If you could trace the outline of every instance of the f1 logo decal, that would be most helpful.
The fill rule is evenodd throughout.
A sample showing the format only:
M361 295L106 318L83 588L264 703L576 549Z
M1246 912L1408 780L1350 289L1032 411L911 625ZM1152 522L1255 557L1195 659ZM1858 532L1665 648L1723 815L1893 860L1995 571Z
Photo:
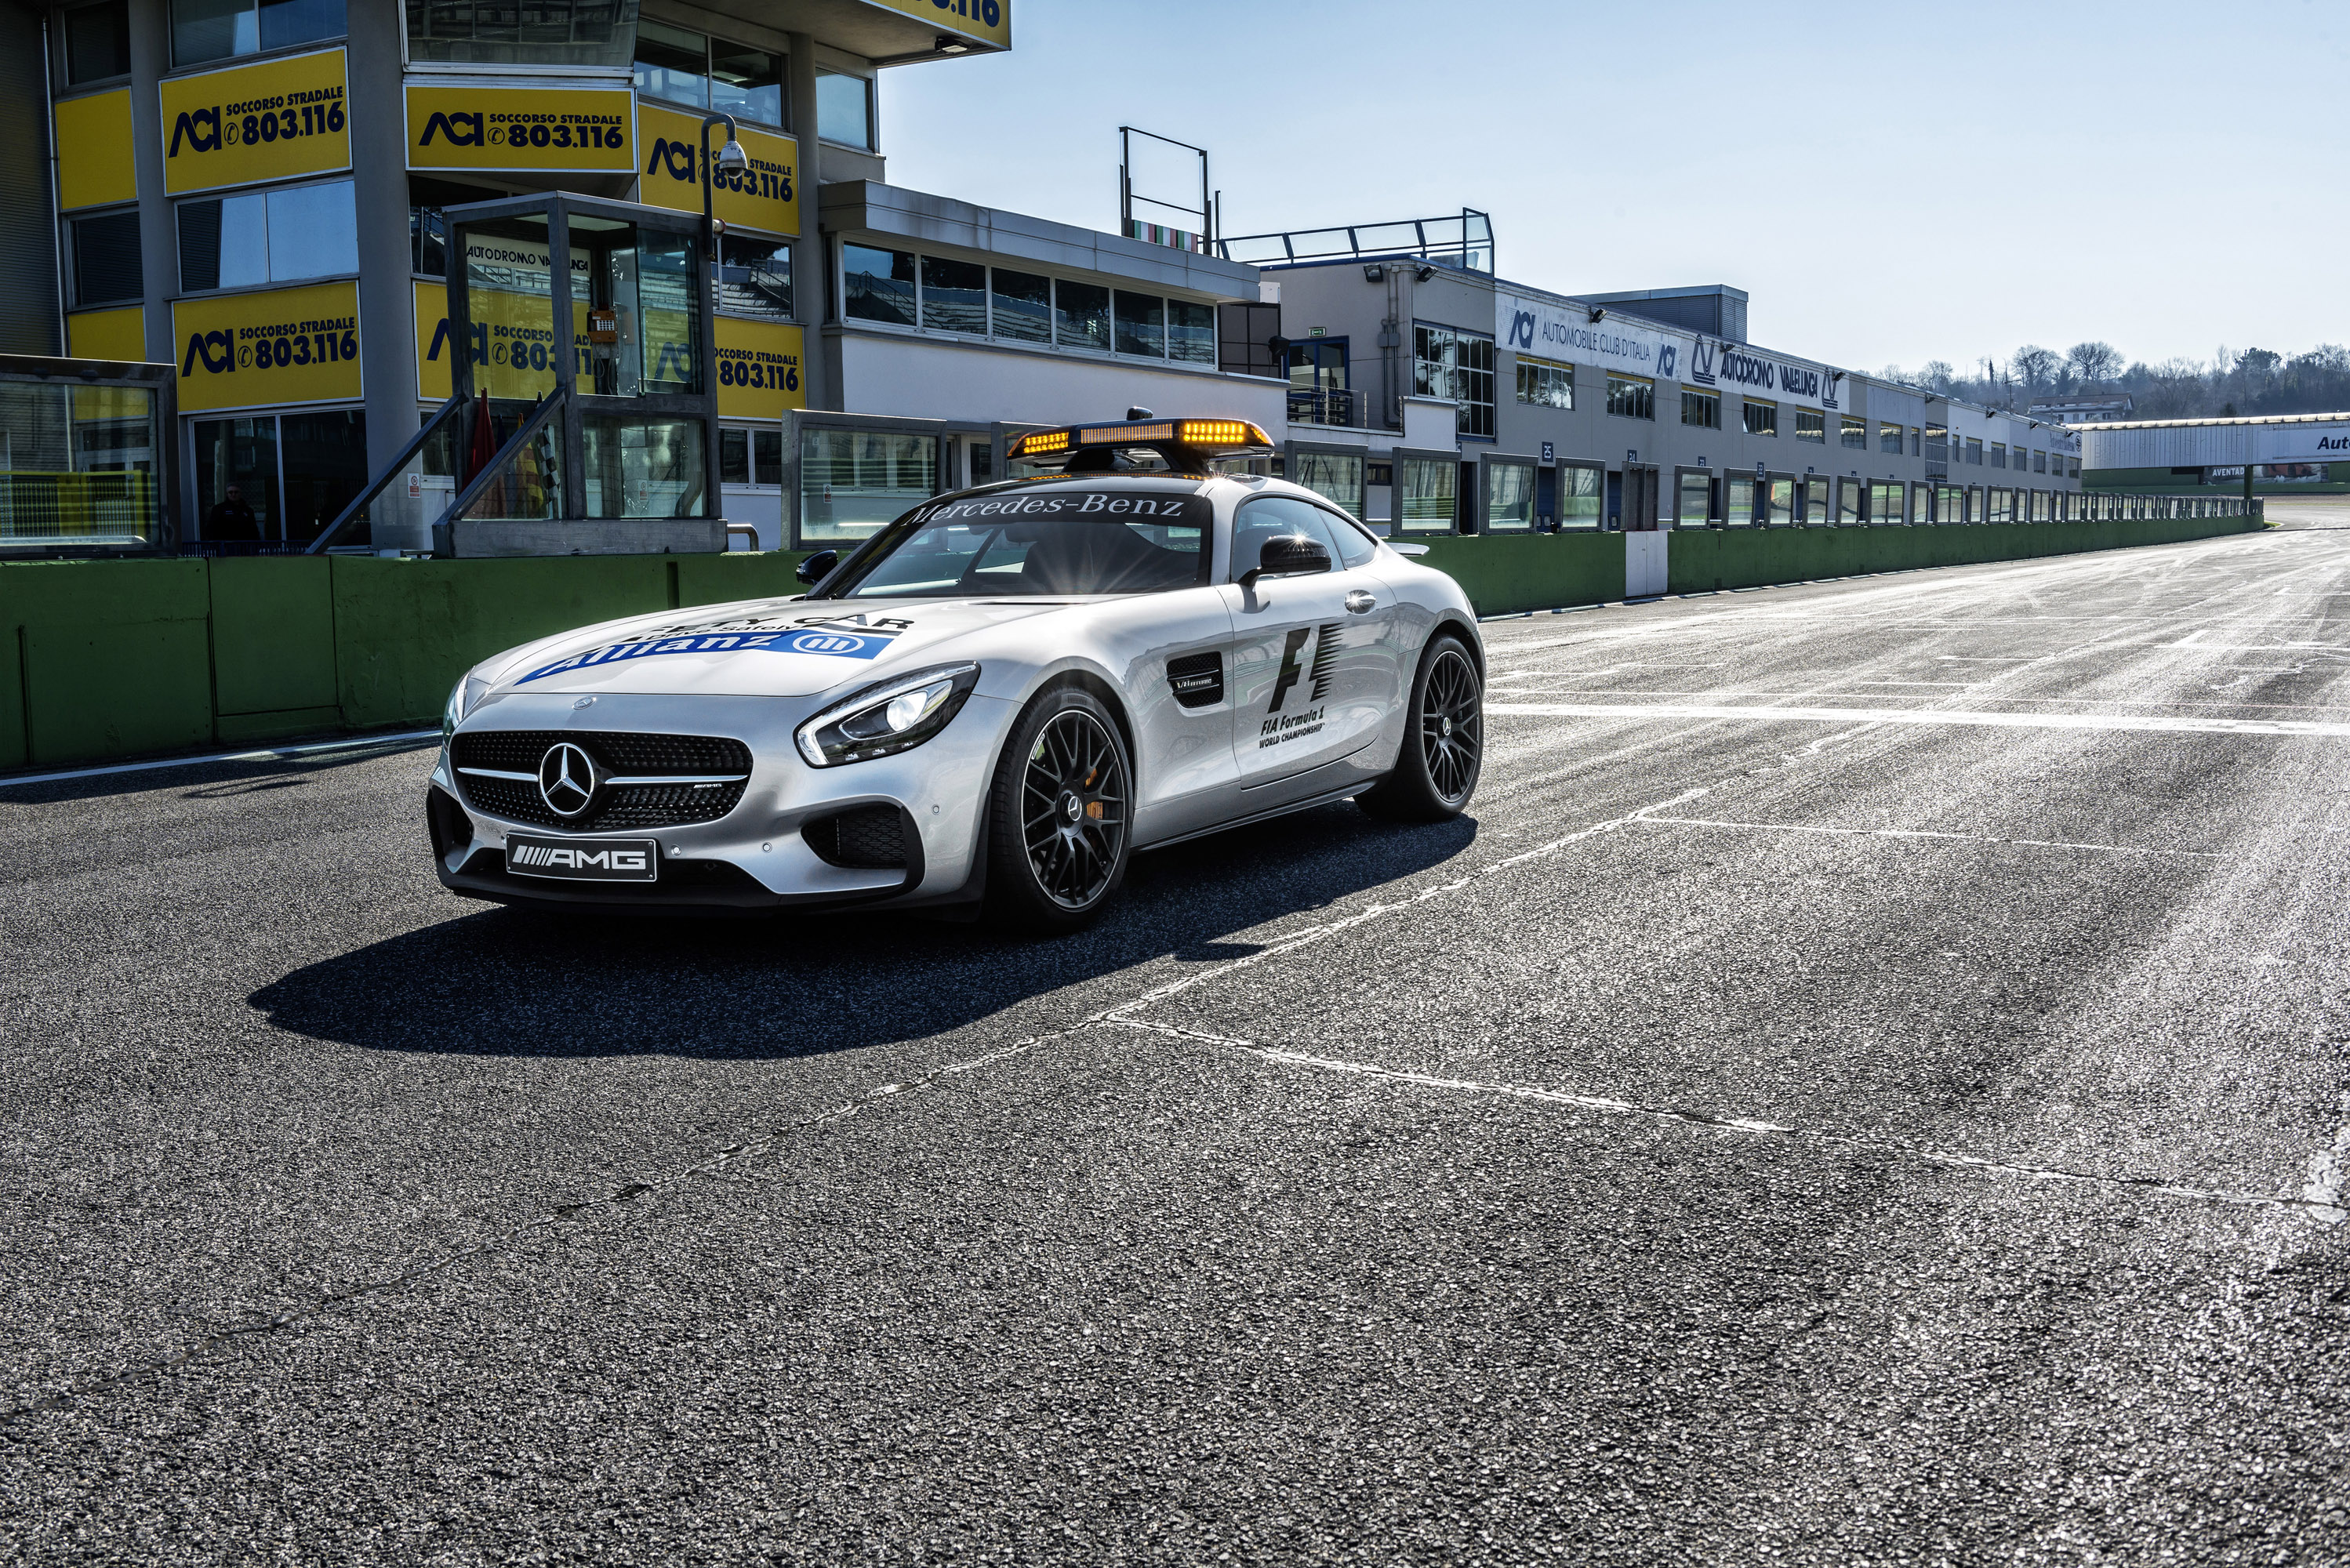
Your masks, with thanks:
M1308 639L1319 636L1311 666L1312 684L1311 701L1319 702L1326 696L1343 630L1343 623L1326 623L1316 628L1299 628L1289 630L1268 712L1280 712L1287 692L1308 673L1301 656Z

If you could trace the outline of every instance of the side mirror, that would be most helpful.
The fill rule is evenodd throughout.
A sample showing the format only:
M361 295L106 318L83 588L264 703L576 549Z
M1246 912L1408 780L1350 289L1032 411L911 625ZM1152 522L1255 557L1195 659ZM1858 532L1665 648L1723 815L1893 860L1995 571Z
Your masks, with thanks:
M838 550L827 548L816 551L801 560L795 568L795 576L799 581L811 586L820 581L837 566L839 558Z
M1302 575L1332 571L1332 558L1326 545L1302 534L1270 537L1262 545L1259 566L1243 575L1239 583L1244 587L1252 587L1259 576Z

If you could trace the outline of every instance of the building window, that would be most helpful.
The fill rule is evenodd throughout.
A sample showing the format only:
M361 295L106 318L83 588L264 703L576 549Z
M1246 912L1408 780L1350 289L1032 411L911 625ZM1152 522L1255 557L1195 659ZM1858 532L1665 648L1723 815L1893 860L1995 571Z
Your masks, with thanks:
M1680 413L1682 425L1716 430L1721 429L1721 399L1718 393L1684 389L1680 396Z
M138 213L134 210L75 220L70 223L75 303L78 307L143 299L144 293Z
M992 328L996 338L1048 344L1053 337L1051 278L998 267L991 271Z
M1903 437L1904 427L1900 423L1880 421L1878 429L1879 434L1879 448L1882 452L1897 455L1902 454L1904 449Z
M1866 425L1865 420L1849 415L1841 417L1840 436L1841 445L1846 449L1866 450Z
M1482 463L1484 483L1482 530L1490 533L1530 532L1534 525L1535 497L1535 464L1514 461L1492 461Z
M1747 400L1743 403L1743 427L1745 433L1754 436L1775 437L1778 432L1778 407L1777 403Z
M172 0L171 14L174 64L182 67L212 60L276 50L342 36L347 32L344 0Z
M1712 475L1700 471L1681 470L1677 473L1675 520L1677 526L1687 528L1706 526L1711 521L1712 486Z
M916 257L911 254L845 242L842 248L845 291L845 314L847 317L910 327L917 324Z
M2033 452L2033 472L2042 473L2047 472L2047 454L2044 451L2035 449Z
M81 7L65 12L66 79L70 87L130 74L127 0L113 0L109 3Z
M1983 441L1979 438L1965 438L1965 460L1968 464L1979 466L1983 463Z
M1990 444L1990 467L2003 469L2007 466L2006 458L2006 448L2004 443L1993 442Z
M176 207L181 290L189 293L350 274L359 271L353 182L347 181L183 202Z
M798 532L800 544L862 540L938 491L938 437L931 435L816 428L800 431Z
M1771 525L1790 526L1794 523L1795 482L1791 477L1773 477L1769 479L1765 508L1766 522Z
M920 320L924 327L983 336L987 329L987 269L980 264L925 255L920 259L921 290Z
M1607 412L1613 416L1654 421L1654 381L1645 378L1634 377L1610 372L1607 383Z
M1450 327L1415 325L1414 389L1417 395L1451 400L1456 404L1456 428L1459 434L1491 440L1494 428L1494 340L1489 336Z
M1574 371L1572 366L1520 355L1516 361L1516 400L1519 403L1572 410L1574 405Z
M2066 477L2075 479L2080 477L2081 470L2078 457L2068 458Z
M1941 424L1930 423L1925 427L1925 457L1929 461L1943 462L1949 458L1948 433L1947 427Z
M1449 457L1429 458L1405 456L1397 460L1394 465L1399 476L1393 513L1399 531L1407 533L1451 533L1454 529L1459 464Z
M871 151L873 142L870 112L871 83L863 77L818 68L816 81L817 131L821 140L860 151Z
M785 57L712 38L695 32L647 19L638 24L633 76L637 91L642 96L781 127L787 123L784 108Z
M1825 443L1825 417L1823 411L1799 409L1795 412L1795 439L1822 444Z
M1063 346L1107 351L1110 348L1110 290L1103 286L1056 280L1055 286L1055 340Z
M1155 358L1165 358L1164 302L1161 297L1118 290L1114 301L1115 349L1118 353Z
M493 4L490 0L406 0L409 62L628 67L638 29L638 0L533 0L525 6ZM344 0L293 0L294 5L331 5L339 32ZM228 4L232 0L193 0L197 4Z
M1181 362L1213 365L1216 361L1216 311L1212 304L1170 299L1168 303L1168 353L1170 359Z
M1595 530L1600 527L1605 488L1605 471L1596 465L1561 464L1557 472L1559 525L1562 530Z
M1908 437L1909 454L1912 458L1921 456L1921 432L1918 427L1909 427Z
M223 543L306 542L314 538L365 486L369 476L364 413L357 409L192 421L201 538Z
M722 314L789 321L793 317L792 247L785 243L730 234L722 237L716 307Z

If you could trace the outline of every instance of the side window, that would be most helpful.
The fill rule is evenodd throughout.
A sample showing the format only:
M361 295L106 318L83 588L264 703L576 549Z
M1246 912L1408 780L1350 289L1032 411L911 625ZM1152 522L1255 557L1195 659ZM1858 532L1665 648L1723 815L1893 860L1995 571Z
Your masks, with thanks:
M1234 579L1259 566L1264 542L1277 535L1302 535L1319 543L1330 553L1335 566L1344 560L1322 511L1309 504L1286 496L1265 496L1244 502L1236 516L1232 539L1231 575Z
M1367 565L1376 555L1377 541L1347 519L1324 511L1320 515L1336 545L1335 562L1342 568L1349 569Z

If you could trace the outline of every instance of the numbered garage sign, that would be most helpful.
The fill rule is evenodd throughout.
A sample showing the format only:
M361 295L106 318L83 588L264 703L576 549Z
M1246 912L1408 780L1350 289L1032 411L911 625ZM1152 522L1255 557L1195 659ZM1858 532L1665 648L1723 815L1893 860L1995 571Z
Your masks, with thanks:
M713 215L728 225L786 236L800 234L799 190L795 139L743 127L737 133L749 162L744 171L720 174L712 194ZM701 160L701 119L646 104L638 109L643 155L638 164L640 201L646 204L695 213L702 211L702 191L695 173ZM724 140L722 128L712 129L712 151Z
M160 84L166 192L179 194L349 170L351 161L346 82L346 51L337 48L243 67L166 79Z
M517 88L486 85L409 86L405 90L408 168L417 171L526 171L629 174L636 171L633 93L624 89Z
M748 320L721 315L714 322L718 367L718 410L722 418L772 421L781 419L784 410L806 408L803 365L803 332L798 326Z
M183 412L361 400L362 395L357 283L347 281L176 301L172 307L175 343L179 348L178 407Z

